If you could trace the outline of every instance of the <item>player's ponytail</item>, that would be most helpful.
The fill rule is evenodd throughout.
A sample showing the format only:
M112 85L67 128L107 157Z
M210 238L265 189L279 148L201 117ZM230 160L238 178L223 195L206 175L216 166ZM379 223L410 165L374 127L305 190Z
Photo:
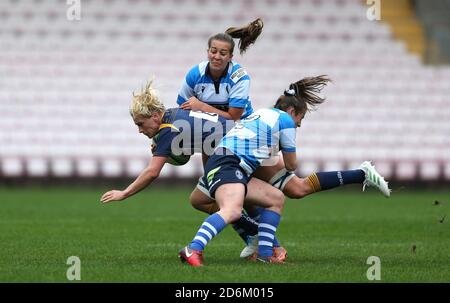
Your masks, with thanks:
M320 94L321 91L327 83L331 81L326 75L321 75L316 77L307 77L294 83L290 84L288 89L285 90L283 95L279 97L274 107L285 111L291 106L293 106L295 110L296 114L316 109L314 108L325 101L325 97Z
M290 84L288 91L294 92L294 96L298 99L304 102L308 105L308 110L312 110L318 105L325 101L325 97L320 94L321 90L331 81L326 75L321 75L316 77L307 77L294 83Z
M231 45L231 53L232 55L234 50L235 44L233 38L240 40L238 45L241 55L245 52L250 45L254 43L262 31L263 26L263 22L261 18L259 18L254 21L244 26L238 27L231 27L227 29L224 33L219 33L215 35L210 37L208 41L208 48L211 47L211 40L217 40L227 42Z
M264 24L261 18L257 18L257 19L250 23L244 26L240 27L230 27L224 32L228 34L233 38L239 39L239 43L238 46L240 50L241 55L245 52L250 45L254 43L262 31Z
M152 86L153 80L149 80L146 84L145 88L142 88L140 93L138 94L133 93L133 97L132 102L130 108L130 113L133 118L136 118L137 116L150 117L153 113L164 112L165 110L164 104L160 101L158 93Z

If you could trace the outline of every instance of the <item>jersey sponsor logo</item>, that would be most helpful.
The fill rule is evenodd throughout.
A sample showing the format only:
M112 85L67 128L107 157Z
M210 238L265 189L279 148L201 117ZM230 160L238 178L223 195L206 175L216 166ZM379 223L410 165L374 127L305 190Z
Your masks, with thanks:
M243 179L243 175L241 171L240 170L236 170L235 174L238 179L241 180Z
M234 82L232 83L237 83L240 79L246 75L248 74L244 68L240 68L234 72L231 76L230 79Z

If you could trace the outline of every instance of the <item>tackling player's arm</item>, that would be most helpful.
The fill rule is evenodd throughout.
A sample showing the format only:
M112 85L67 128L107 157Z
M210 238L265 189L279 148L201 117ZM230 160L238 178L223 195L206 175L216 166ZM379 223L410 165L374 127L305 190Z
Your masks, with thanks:
M282 114L280 118L281 118L280 125L280 147L283 155L283 159L285 164L285 168L289 171L296 171L298 164L297 165L296 144L296 128L293 119L286 114Z
M235 120L233 121L239 120L242 115L244 111L244 108L230 107L229 107L228 111L223 111L212 106L199 100L195 97L190 97L185 103L181 104L181 108L185 109L194 110L194 111L199 110L204 112L215 113L227 119L228 120Z
M143 170L133 183L131 183L124 191L116 190L108 191L102 196L100 200L102 203L106 203L114 201L118 201L123 200L135 194L151 184L154 180L158 178L159 174L167 159L167 157L161 156L154 156L147 167Z
M298 165L297 161L296 152L285 152L283 151L282 153L284 162L285 164L285 168L289 171L294 171L296 170Z
M215 113L229 120L235 121L240 120L244 112L246 107L249 102L249 95L250 79L246 72L243 68L240 68L230 76L231 81L234 82L229 92L228 99L229 107L228 111L224 111L216 108L199 99L194 96L189 97L185 102L179 106L184 109L197 110L206 112Z

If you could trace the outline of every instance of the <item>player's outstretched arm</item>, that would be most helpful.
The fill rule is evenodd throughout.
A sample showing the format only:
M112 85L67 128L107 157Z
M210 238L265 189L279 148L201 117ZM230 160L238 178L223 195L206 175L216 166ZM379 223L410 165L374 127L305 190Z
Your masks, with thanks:
M120 201L125 199L135 194L149 185L159 176L160 172L166 161L167 157L154 156L147 167L145 168L132 184L129 185L126 189L122 191L118 190L113 190L109 191L102 195L100 200L102 203L106 203L114 201Z

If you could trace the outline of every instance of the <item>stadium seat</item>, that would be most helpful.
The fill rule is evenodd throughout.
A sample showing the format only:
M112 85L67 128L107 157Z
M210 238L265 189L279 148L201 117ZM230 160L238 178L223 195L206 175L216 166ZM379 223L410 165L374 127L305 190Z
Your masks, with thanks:
M403 43L394 39L389 26L381 22L371 22L366 19L366 8L362 2L346 0L325 1L305 0L276 1L220 0L167 0L106 0L102 1L83 1L81 14L82 22L68 21L64 12L68 4L43 1L5 1L0 3L1 30L0 69L0 84L0 162L4 176L87 176L136 176L150 158L148 139L139 136L129 116L128 108L132 92L139 89L152 75L167 107L176 106L177 92L187 71L201 60L206 60L207 37L231 26L241 25L259 16L264 17L265 25L262 35L243 57L235 50L234 59L245 66L252 80L250 96L255 109L271 106L288 84L305 76L328 74L334 81L325 91L328 100L315 112L309 113L298 133L300 172L310 174L313 170L346 168L371 159L386 176L409 180L416 177L427 181L443 177L450 181L449 148L450 116L450 67L424 66L416 55L409 53ZM200 175L201 159L196 156L181 169L166 165L161 177L194 177Z

